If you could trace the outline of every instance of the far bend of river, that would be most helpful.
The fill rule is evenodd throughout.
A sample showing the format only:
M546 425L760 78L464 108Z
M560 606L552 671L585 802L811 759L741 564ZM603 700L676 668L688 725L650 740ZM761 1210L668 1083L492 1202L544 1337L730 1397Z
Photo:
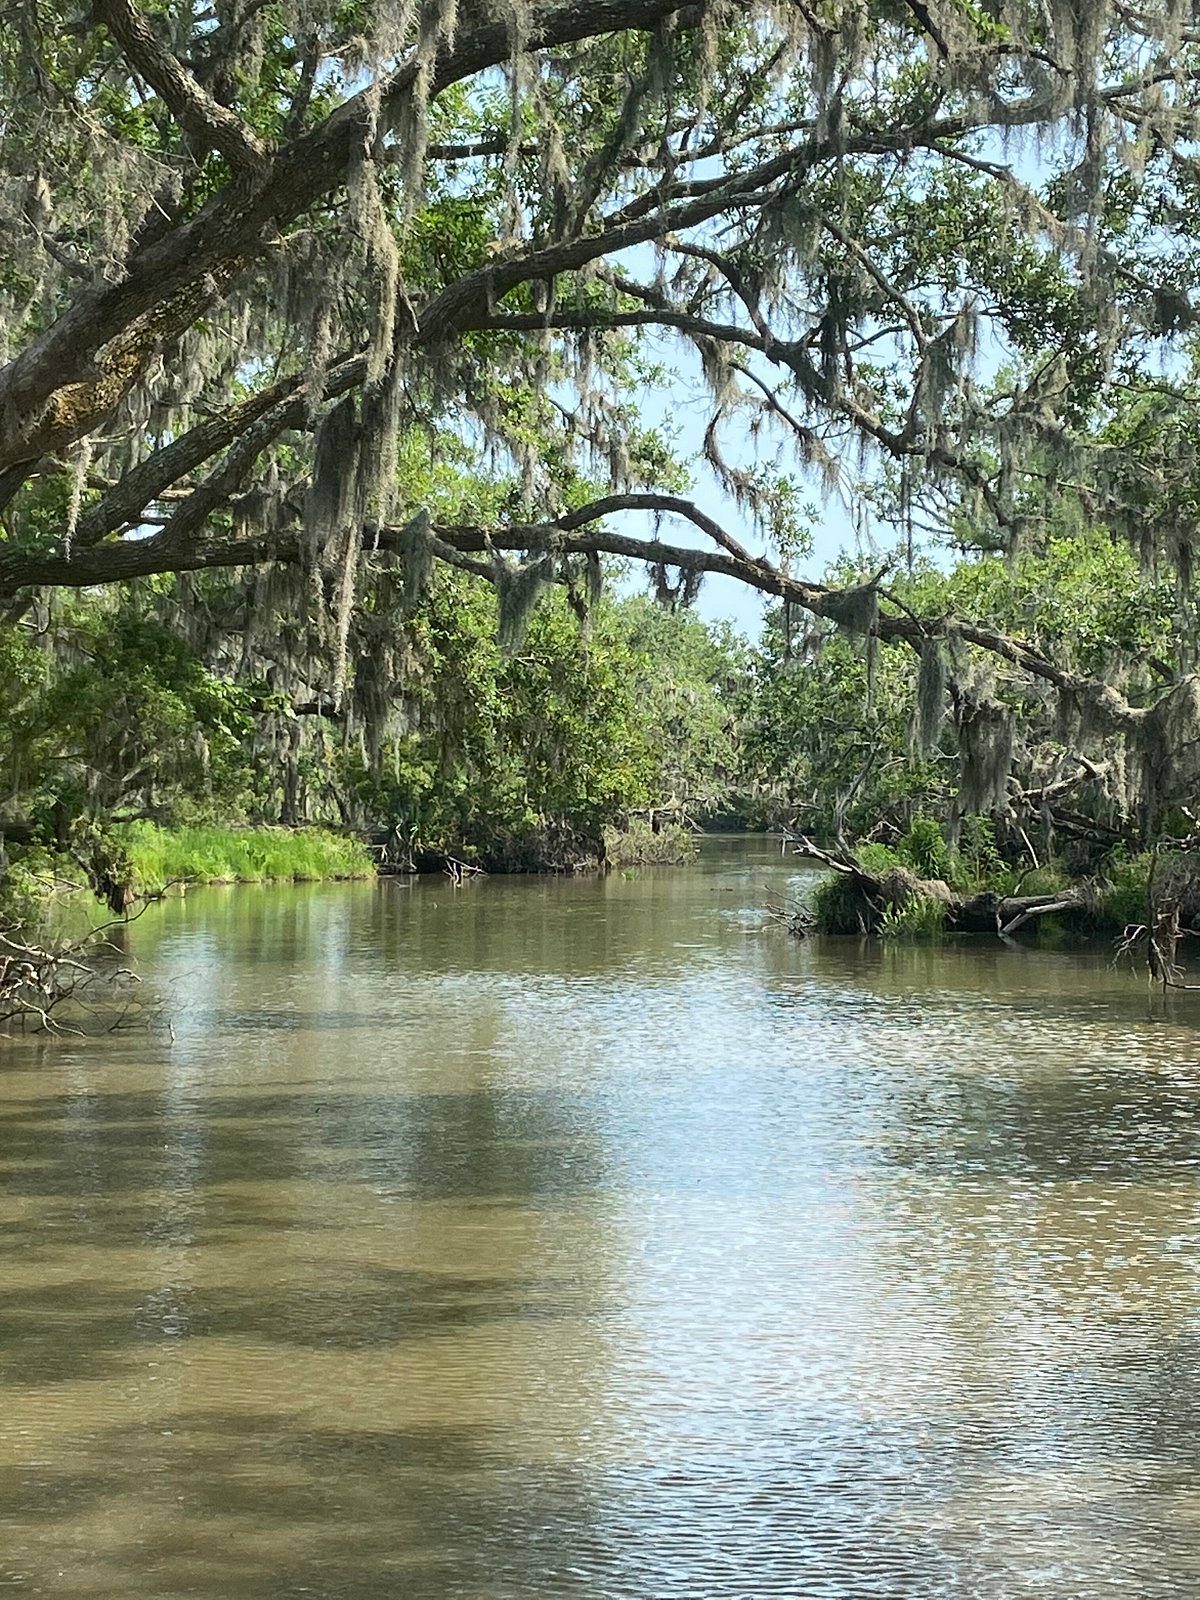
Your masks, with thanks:
M137 1600L547 1600L820 1600L1189 1600L1200 1592L1200 995L1150 998L1143 978L1113 973L1105 955L1006 950L989 940L934 948L794 942L759 913L797 874L770 841L706 841L698 868L576 880L503 880L201 891L149 911L127 935L148 991L165 997L174 1028L50 1046L24 1041L0 1054L0 1595Z

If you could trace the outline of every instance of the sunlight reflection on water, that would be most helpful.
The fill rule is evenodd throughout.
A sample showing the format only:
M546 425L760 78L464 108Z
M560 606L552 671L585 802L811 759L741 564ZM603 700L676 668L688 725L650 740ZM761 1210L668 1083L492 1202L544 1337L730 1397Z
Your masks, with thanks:
M1198 1592L1200 1545L1200 1010L1183 995L1165 1005L1099 955L1003 950L986 941L927 949L792 943L759 912L796 874L768 841L709 841L700 869L593 880L203 892L156 909L130 932L147 983L167 999L176 1032L8 1051L0 1070L0 1583L18 1593L71 1596L512 1600L541 1596L1003 1600L1165 1600Z

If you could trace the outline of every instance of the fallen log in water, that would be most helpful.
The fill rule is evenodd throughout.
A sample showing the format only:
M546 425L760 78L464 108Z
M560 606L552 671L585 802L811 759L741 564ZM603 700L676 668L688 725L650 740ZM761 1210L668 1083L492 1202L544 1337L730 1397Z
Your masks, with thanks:
M1084 888L1059 890L1048 894L1006 896L990 891L961 895L941 879L923 879L900 865L881 873L871 872L852 856L833 854L802 838L795 842L795 854L816 860L845 880L847 888L821 931L877 933L888 917L910 911L915 902L924 900L940 907L943 926L952 931L1010 936L1028 923L1044 915L1087 908L1088 898Z

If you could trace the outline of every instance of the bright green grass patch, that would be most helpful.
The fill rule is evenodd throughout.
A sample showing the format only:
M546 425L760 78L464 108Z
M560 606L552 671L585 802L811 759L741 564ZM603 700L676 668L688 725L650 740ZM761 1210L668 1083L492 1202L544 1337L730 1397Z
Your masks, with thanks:
M942 901L927 896L915 896L902 907L888 907L878 931L883 938L935 941L945 933L948 906Z
M361 842L318 828L295 830L269 828L229 829L214 827L161 828L147 821L115 826L111 834L130 859L132 889L140 895L158 894L169 884L180 881L220 883L278 881L312 881L368 877L376 871L373 859Z

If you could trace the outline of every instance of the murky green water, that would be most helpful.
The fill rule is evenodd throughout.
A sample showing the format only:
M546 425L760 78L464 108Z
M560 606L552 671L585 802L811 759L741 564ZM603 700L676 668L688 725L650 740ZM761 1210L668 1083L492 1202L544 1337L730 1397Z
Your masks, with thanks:
M74 1045L21 1045L0 1058L0 1594L267 1600L291 1596L481 1600L827 1597L870 1600L1192 1597L1200 1583L1200 995L1150 1001L1144 983L1072 954L794 944L757 914L793 871L766 842L714 842L696 870L577 882L394 883L288 891L207 891L148 913L129 935L149 987L167 996L174 1029Z

